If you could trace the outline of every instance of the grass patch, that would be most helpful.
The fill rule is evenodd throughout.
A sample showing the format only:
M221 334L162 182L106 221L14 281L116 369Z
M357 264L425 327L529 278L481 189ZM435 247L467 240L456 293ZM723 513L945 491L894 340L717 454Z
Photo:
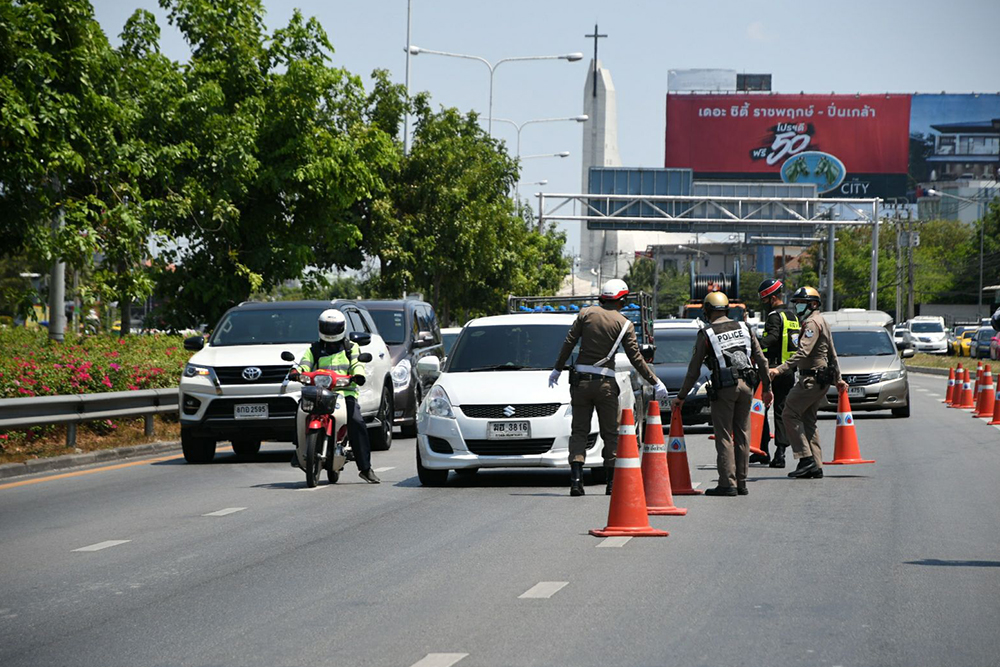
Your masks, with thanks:
M918 353L911 359L907 359L906 364L912 366L938 368L946 369L955 367L961 361L963 368L972 368L974 371L979 360L966 357L959 357L943 355L934 355L923 353ZM1000 363L996 362L989 362L991 368L991 372L995 377L1000 371Z
M13 438L3 439L0 435L0 463L21 463L28 460L89 452L99 450L144 444L160 441L169 441L180 440L180 425L175 414L165 416L154 416L154 433L151 437L144 434L144 418L124 419L101 422L106 432L100 433L78 426L76 448L67 448L65 444L66 426L57 426L46 428L44 434L31 438Z

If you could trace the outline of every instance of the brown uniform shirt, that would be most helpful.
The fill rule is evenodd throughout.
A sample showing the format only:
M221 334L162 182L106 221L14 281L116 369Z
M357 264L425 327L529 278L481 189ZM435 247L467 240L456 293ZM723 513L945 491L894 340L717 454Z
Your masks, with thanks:
M555 370L562 370L578 340L580 344L580 351L577 360L578 364L593 365L607 356L620 333L622 325L629 327L621 343L623 350L631 363L645 380L651 384L657 384L657 378L641 356L633 324L613 307L601 305L584 308L579 314L570 329L555 365ZM612 370L615 368L614 355L603 366Z
M715 353L706 333L708 327L698 331L693 355L686 376L678 394L678 398L685 399L695 383L701 375L701 366L706 363L710 356L714 357ZM754 364L764 392L770 391L770 381L768 373L768 364L755 335L750 331L751 351L751 360ZM713 321L712 326L727 323L737 324L728 317L724 316Z
M834 348L832 336L829 326L818 311L813 311L802 324L798 342L798 348L794 355L777 368L779 375L794 370L818 370L829 366L835 370L833 384L839 382L841 378L838 359Z

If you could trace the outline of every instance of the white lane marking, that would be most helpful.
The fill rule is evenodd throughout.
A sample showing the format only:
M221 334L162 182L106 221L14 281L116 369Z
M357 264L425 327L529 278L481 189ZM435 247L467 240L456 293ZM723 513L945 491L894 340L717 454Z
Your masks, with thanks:
M928 396L936 399L940 399L944 397L943 396L939 394L933 393L929 393Z
M633 538L630 536L616 536L612 537L608 537L597 544L597 548L603 548L622 547Z
M519 596L519 599L546 599L551 597L557 592L569 584L569 582L540 582Z
M469 655L466 653L430 653L418 662L413 664L412 667L450 667Z
M378 473L382 473L390 471L396 468L393 466L388 466L384 467L374 468L374 472Z
M204 514L201 516L208 517L219 517L224 516L248 509L245 507L229 507L231 508L226 508L210 513Z
M921 387L917 387L917 390L921 392L929 392L929 390L925 388Z
M701 484L701 482L696 482L691 485L693 489L697 489Z
M99 551L108 548L131 542L131 540L110 540L72 550L75 552L90 552Z

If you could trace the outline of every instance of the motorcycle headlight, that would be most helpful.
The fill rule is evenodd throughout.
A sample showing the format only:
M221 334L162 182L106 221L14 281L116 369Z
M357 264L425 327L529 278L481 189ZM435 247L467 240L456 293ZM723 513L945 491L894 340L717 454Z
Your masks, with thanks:
M436 384L428 393L425 397L421 405L421 409L427 414L433 416L455 419L455 415L453 411L451 402L445 390Z
M209 377L212 372L211 368L188 363L185 367L184 374L185 377Z
M881 380L886 381L895 380L905 376L905 370L903 369L894 371L890 371L883 374Z
M330 388L333 382L333 378L328 375L317 375L314 380L314 384L319 387L326 389Z
M395 388L400 389L405 388L409 383L411 379L411 364L409 360L404 359L392 367L390 374Z
M307 412L312 412L315 406L314 401L306 399L302 399L300 402L300 406L303 411L309 413Z

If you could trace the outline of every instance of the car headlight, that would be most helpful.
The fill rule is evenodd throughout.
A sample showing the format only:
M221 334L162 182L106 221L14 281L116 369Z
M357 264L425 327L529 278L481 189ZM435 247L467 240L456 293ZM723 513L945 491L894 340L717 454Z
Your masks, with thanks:
M889 381L899 379L905 376L906 372L903 368L902 370L890 371L883 373L881 380L884 381Z
M455 417L449 397L443 388L438 385L434 385L425 397L421 405L421 410L431 416L442 417L451 419L455 419Z
M184 375L186 377L210 377L212 374L212 368L189 363L185 366Z
M403 359L391 368L390 374L395 388L400 389L405 388L409 383L411 379L411 362L407 359Z

